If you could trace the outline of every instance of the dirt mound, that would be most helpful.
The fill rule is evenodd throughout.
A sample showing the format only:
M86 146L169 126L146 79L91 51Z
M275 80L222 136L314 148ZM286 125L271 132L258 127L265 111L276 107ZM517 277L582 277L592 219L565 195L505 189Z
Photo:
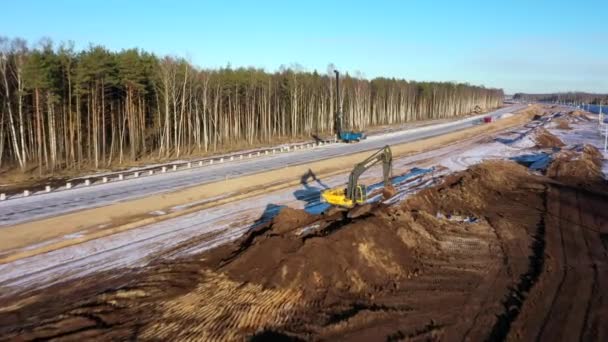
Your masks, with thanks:
M534 138L537 146L541 148L546 148L561 147L565 144L557 137L551 133L547 130L541 127L541 128L537 129L535 133L535 137Z
M310 214L303 210L299 210L287 207L281 209L277 216L272 220L272 234L285 234L291 232L295 229L304 225L312 222L317 219L315 216Z
M557 129L566 130L570 130L571 128L569 124L568 120L564 119L565 118L561 118L556 120L555 119L556 127Z
M564 151L557 154L547 170L547 176L568 184L585 187L593 187L598 186L605 187L605 180L603 179L602 166L603 156L598 149L591 145L584 145L582 148Z
M454 174L447 177L443 183L437 187L423 190L418 194L409 199L403 204L403 208L409 210L423 210L429 212L441 212L447 215L469 216L467 215L484 216L498 207L502 207L501 203L504 199L505 193L515 192L523 185L529 184L533 181L527 168L514 162L513 161L486 161L470 168L466 172ZM523 199L523 201L533 202L530 198ZM533 188L542 186L536 185L529 185Z
M236 243L236 248L217 271L227 274L232 279L242 282L252 282L260 284L266 288L296 288L306 293L326 291L335 296L349 291L356 292L364 291L376 287L386 287L401 279L411 277L419 267L409 247L419 247L402 241L403 227L387 226L383 209L376 208L373 213L362 220L353 220L342 218L336 220L318 221L310 228L315 232L311 234L300 234L301 228L307 228L297 223L307 222L307 214L299 210L284 210L269 226L266 231L253 233ZM283 232L280 236L277 231Z
M586 121L588 121L591 119L587 116L587 112L579 110L574 110L570 112L567 114L571 117L582 119Z

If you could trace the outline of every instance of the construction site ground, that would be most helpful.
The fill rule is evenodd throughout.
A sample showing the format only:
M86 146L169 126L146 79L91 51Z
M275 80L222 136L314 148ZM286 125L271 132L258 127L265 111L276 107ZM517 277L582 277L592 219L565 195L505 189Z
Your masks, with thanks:
M102 223L93 215L46 219L46 228L57 227L55 233L47 233L43 225L21 225L30 235L4 229L0 275L0 340L132 340L319 340L597 340L608 340L608 305L605 293L608 289L608 193L606 157L598 148L602 143L594 116L560 107L536 106L498 122L392 148L396 156L392 181L398 193L388 200L372 194L381 187L381 168L372 169L363 179L373 196L361 215L353 219L319 202L319 190L345 183L348 166L365 157L365 153L293 168L266 182L253 183L247 192L234 192L232 200L203 201L195 195L203 190L213 194L212 183L179 195L192 201L185 205L169 195L148 199L151 206L137 212L133 207L124 222ZM217 193L231 191L227 184L220 184ZM166 201L161 209L151 204Z

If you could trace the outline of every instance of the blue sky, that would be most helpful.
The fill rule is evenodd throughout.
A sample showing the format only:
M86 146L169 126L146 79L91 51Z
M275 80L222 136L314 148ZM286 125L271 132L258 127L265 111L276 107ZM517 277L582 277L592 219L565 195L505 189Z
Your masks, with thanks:
M101 44L112 50L137 47L162 55L169 54L185 57L198 66L208 68L227 65L262 67L272 72L282 65L300 64L305 69L325 72L330 62L351 73L359 72L366 78L383 76L417 80L456 81L502 88L506 91L544 92L577 90L593 92L608 92L608 0L551 1L538 0L488 1L407 1L316 1L161 1L75 0L31 1L3 1L0 17L0 35L25 38L32 44L44 36L57 42L73 40L78 48L86 48L90 43Z

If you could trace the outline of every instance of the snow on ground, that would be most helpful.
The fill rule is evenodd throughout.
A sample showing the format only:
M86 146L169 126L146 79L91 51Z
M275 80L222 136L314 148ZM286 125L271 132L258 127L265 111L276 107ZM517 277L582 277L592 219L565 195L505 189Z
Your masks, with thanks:
M589 144L595 146L604 156L603 169L604 177L608 180L608 151L604 151L605 140L605 136L600 133L598 115L588 114L590 121L583 121L581 120L575 123L570 123L570 126L574 129L566 130L558 129L553 125L548 125L547 129L553 134L560 138L566 145L574 145Z
M447 155L437 161L441 165L452 171L462 171L473 165L480 163L486 160L508 159L532 152L536 144L534 138L533 130L537 127L537 124L529 124L524 127L500 134L490 141L481 144L477 144L457 153Z

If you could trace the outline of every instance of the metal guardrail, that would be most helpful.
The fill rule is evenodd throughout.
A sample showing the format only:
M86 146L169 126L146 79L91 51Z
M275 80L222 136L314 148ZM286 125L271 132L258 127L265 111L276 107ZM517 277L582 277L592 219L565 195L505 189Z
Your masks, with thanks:
M292 151L303 150L336 143L338 141L334 138L312 142L307 142L269 148L263 148L258 150L241 152L212 157L201 158L185 161L166 163L148 167L144 167L134 170L119 171L71 179L63 186L53 188L47 184L44 189L39 191L35 191L28 189L10 194L4 193L0 193L0 201L27 197L31 196L47 194L53 192L63 191L98 185L130 179L165 174L171 172L175 172L182 171L230 162L248 160L255 158L275 155Z
M45 186L44 190L36 191L29 189L23 190L22 192L9 194L4 193L0 193L0 201L27 197L37 195L47 194L53 192L63 191L104 184L124 180L163 174L208 166L228 162L238 161L292 151L314 148L314 147L337 143L336 138L299 143L276 147L258 149L258 150L233 153L219 156L202 158L185 161L171 162L148 167L144 167L133 170L120 171L75 178L68 180L64 186L54 188L49 185ZM421 127L416 129L423 130L430 129L453 124L453 121L441 124ZM463 119L463 121L472 121L489 114L487 113Z

